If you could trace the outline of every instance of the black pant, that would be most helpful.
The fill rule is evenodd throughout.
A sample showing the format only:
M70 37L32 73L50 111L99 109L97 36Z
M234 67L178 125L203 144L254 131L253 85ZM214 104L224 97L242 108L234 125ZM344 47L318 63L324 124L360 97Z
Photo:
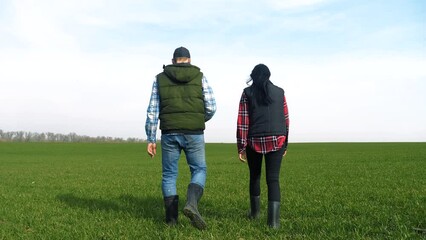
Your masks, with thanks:
M268 201L280 201L281 196L280 193L280 188L279 179L281 164L283 156L284 151L284 147L277 151L264 154L257 153L248 146L246 149L247 160L250 172L250 184L249 191L251 196L260 196L260 184L262 161L264 155L265 157L266 175L266 179L268 190Z

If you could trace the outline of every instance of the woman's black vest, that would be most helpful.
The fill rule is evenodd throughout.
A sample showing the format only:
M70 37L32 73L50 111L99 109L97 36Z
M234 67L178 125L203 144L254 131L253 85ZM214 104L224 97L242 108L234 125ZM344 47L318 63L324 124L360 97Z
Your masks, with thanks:
M285 122L284 109L284 90L276 86L271 83L267 84L269 95L273 102L267 105L259 104L256 100L253 94L253 86L248 87L243 90L248 100L249 112L249 130L248 137L254 137L273 136L286 135L287 131Z

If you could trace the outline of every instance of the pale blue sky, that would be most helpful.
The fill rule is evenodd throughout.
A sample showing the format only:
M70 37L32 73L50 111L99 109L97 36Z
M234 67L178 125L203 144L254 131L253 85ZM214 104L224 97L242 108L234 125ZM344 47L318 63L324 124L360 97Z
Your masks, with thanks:
M358 1L340 0L271 0L143 1L125 0L121 1L87 0L65 1L43 0L38 1L24 0L18 1L0 0L0 129L7 131L59 132L64 133L75 132L82 135L145 138L144 127L148 102L153 78L162 68L162 64L169 64L174 48L185 45L191 52L193 64L199 66L207 77L215 92L218 108L216 116L207 124L206 142L234 142L238 101L252 68L259 63L267 64L272 72L271 81L285 89L290 111L290 142L317 141L426 141L426 25L426 0L364 0Z

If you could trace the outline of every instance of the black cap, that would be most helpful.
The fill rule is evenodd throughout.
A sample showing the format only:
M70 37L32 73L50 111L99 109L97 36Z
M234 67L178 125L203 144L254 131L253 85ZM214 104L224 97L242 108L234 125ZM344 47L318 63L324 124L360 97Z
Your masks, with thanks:
M186 58L190 58L190 55L189 50L184 47L180 47L176 49L173 54L173 59L184 57Z

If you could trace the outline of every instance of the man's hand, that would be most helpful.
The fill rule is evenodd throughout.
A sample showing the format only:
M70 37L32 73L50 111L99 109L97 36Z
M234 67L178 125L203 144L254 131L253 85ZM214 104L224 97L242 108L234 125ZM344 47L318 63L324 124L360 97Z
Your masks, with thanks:
M244 163L247 161L246 152L245 151L241 151L243 152L239 153L239 160Z
M156 154L156 143L148 143L147 150L148 154L152 159Z
M286 149L283 155L283 157L286 156L287 152L287 151Z

